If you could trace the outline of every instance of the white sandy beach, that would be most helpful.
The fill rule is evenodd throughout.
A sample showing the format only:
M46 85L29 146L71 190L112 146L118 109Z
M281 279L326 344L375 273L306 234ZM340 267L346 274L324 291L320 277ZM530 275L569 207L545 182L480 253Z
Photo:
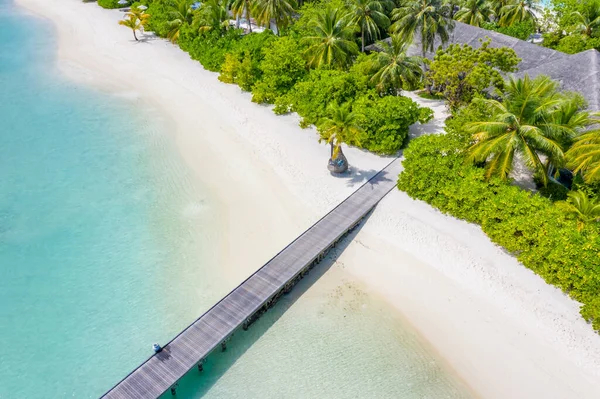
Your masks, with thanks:
M129 30L116 24L123 13L76 0L16 0L17 4L55 22L59 38L59 65L70 77L104 90L136 98L142 106L149 104L166 112L181 152L219 204L219 219L226 221L221 236L220 263L227 266L232 283L238 283L390 161L356 149L344 150L354 169L349 177L333 178L326 169L329 147L318 144L314 130L298 128L296 115L276 116L268 107L252 104L248 93L242 93L237 86L224 84L181 50L160 38L136 43ZM600 337L579 316L577 303L546 283L489 241L478 227L443 215L424 203L412 200L396 189L385 198L347 249L339 257L332 274L357 280L368 294L384 297L417 330L475 392L483 398L600 398ZM436 120L426 126L414 126L413 135L440 130L443 106L425 99L420 102L436 104Z

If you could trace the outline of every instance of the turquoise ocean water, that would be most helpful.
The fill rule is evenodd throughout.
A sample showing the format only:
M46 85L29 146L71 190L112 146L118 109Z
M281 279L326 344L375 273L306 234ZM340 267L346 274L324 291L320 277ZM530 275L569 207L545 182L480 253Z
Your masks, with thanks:
M54 32L50 23L22 14L8 0L0 0L0 398L96 398L149 355L152 342L166 342L233 287L220 273L213 255L215 223L211 199L177 154L160 113L123 96L101 93L67 80L56 68ZM182 380L177 398L356 398L469 398L467 390L422 340L381 301L367 296L348 281L330 289L323 281L306 280L246 333L234 337L227 351L210 357L202 375L192 372Z

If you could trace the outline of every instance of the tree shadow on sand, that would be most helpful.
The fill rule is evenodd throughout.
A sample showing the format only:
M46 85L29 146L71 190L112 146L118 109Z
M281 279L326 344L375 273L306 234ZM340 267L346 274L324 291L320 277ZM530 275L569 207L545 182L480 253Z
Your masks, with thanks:
M196 367L192 369L179 381L175 397L168 391L162 395L162 399L175 398L181 399L185 398L189 399L203 397L219 380L252 346L256 342L300 299L302 295L308 291L318 279L327 272L345 249L354 239L372 213L370 211L363 221L347 236L338 242L321 263L315 266L293 289L289 294L282 296L276 304L264 314L246 331L239 329L227 343L227 348L224 353L218 348L207 358L203 365L203 371L199 372Z

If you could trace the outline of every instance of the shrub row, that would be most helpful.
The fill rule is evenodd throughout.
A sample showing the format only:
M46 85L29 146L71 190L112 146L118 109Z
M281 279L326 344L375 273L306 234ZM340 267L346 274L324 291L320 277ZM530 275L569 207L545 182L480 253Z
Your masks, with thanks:
M466 163L459 149L463 148L460 137L451 133L446 135L424 136L412 141L405 151L404 170L399 178L398 187L414 198L426 201L443 212L479 225L492 241L502 246L512 253L527 267L583 304L581 314L596 330L600 330L600 229L595 225L589 225L580 234L576 221L568 218L549 200L536 194L532 194L498 179L484 180L484 170Z

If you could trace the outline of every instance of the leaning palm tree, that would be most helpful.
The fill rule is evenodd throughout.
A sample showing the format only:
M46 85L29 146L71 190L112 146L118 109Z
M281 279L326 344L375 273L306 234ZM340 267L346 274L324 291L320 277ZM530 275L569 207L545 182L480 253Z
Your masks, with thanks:
M251 16L250 12L254 5L254 0L233 0L230 7L232 14L234 18L238 19L244 15L247 21L249 32L252 33L252 28L250 20Z
M180 28L185 24L191 25L194 17L194 11L192 10L193 0L177 0L170 4L172 5L169 14L170 21L168 22L169 30L166 37L173 43L177 42L180 32Z
M331 172L342 173L348 169L348 163L342 151L341 144L357 143L359 134L363 132L362 128L357 124L357 116L349 110L349 105L341 106L336 106L330 107L330 117L325 119L319 123L318 128L320 135L320 142L325 141L330 144L331 152L328 168Z
M584 2L582 5L583 11L581 12L577 11L572 13L571 16L575 18L577 22L577 28L579 32L589 37L591 37L597 32L600 27L600 0L591 0L593 1Z
M537 0L511 0L506 5L501 8L500 13L499 25L506 27L518 22L531 21L535 22L537 20L536 13L541 14L543 10L539 5Z
M566 152L567 165L572 168L575 173L582 173L585 182L589 183L600 182L600 130L594 130L583 134L575 138L574 145Z
M373 61L373 69L375 73L371 78L371 82L375 83L378 91L383 92L391 88L398 94L402 88L413 87L423 79L423 71L421 67L422 61L422 57L408 56L406 53L410 43L405 42L399 34L393 34L390 39L390 42L384 41L377 43L379 51Z
M391 3L389 0L353 0L350 5L352 22L360 28L361 34L361 49L363 53L365 50L365 39L367 38L372 40L379 39L380 29L385 29L390 25L390 21L388 17L385 13L385 6Z
M558 205L568 213L577 219L578 230L582 231L586 224L594 222L600 222L600 202L590 199L587 194L580 190L568 193L568 199L565 201L561 201Z
M150 14L147 14L144 9L141 9L137 7L131 7L129 11L126 15L128 16L132 16L140 20L142 27L146 27L150 19Z
M454 19L467 24L479 27L485 22L488 22L493 14L492 5L486 0L467 0L459 11L454 15Z
M579 130L592 122L578 113L568 116L565 108L572 110L574 100L558 95L558 83L545 76L532 79L526 74L522 79L511 78L507 81L503 102L489 99L474 100L486 105L491 115L490 120L468 123L465 128L473 134L474 144L469 148L467 159L475 163L486 162L486 178L496 175L503 179L507 179L513 167L515 153L519 153L528 167L538 172L545 185L548 180L547 167L539 156L544 154L554 166L562 166L564 162L563 143L575 136Z
M136 31L140 30L144 27L142 21L132 14L127 14L125 19L118 21L119 25L125 26L133 30L133 35L136 41L140 41L139 40L136 34Z
M443 46L448 42L450 34L454 27L454 22L447 18L450 14L450 10L447 5L443 5L441 0L408 0L399 7L392 11L392 18L395 22L391 26L392 33L398 33L407 41L412 42L416 34L420 34L422 55L425 56L427 51L433 51L434 47L435 39L439 38Z
M311 21L309 26L313 29L312 36L304 37L303 41L308 47L305 53L308 59L309 65L313 67L318 67L323 65L340 68L347 66L351 61L352 57L358 53L358 47L353 40L356 25L352 24L347 16L342 14L340 10L328 7L318 13L315 19Z
M296 0L256 0L252 11L257 22L265 27L269 27L271 20L274 20L277 32L279 35L279 30L288 26L292 18L296 4Z
M223 30L227 29L229 26L229 17L226 4L226 0L207 0L202 5L199 11L195 15L192 24L192 26L200 32L206 32L214 29Z

